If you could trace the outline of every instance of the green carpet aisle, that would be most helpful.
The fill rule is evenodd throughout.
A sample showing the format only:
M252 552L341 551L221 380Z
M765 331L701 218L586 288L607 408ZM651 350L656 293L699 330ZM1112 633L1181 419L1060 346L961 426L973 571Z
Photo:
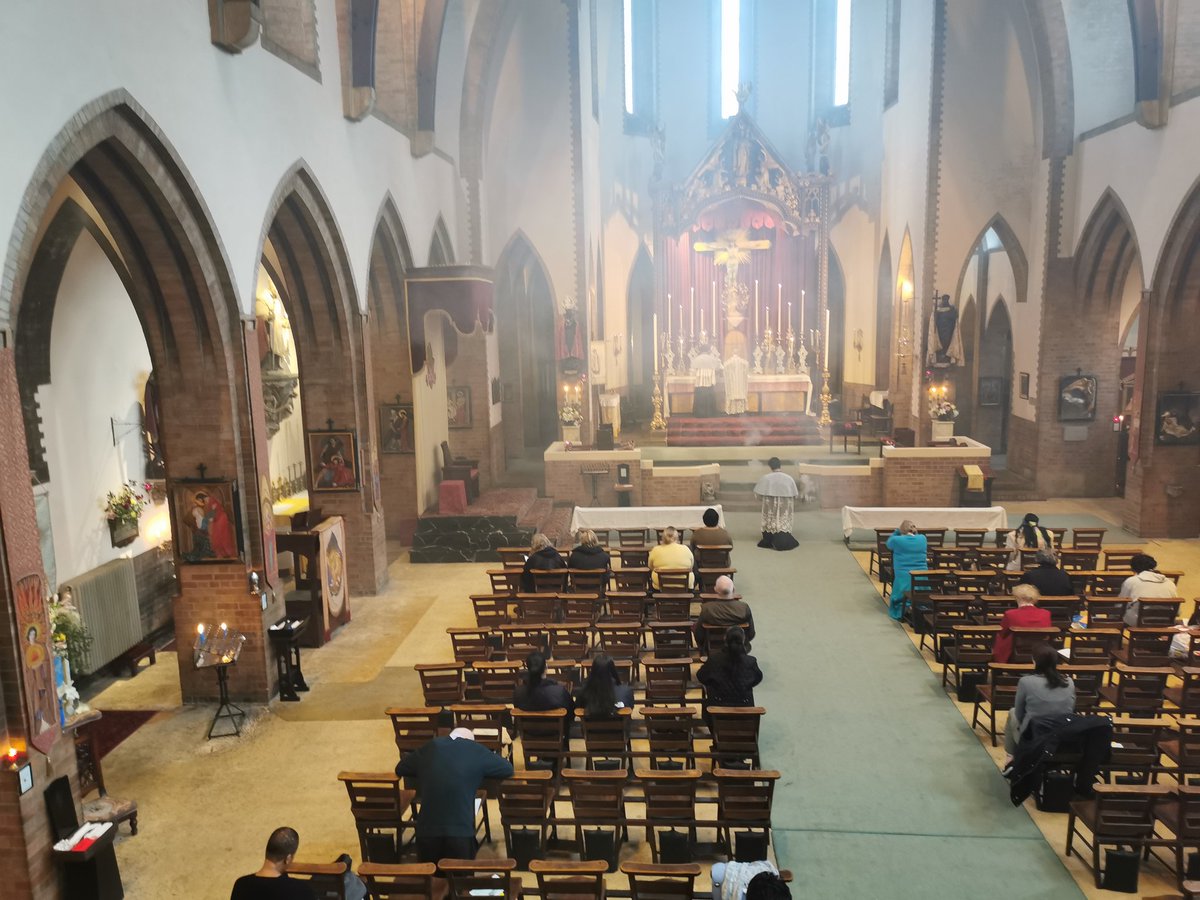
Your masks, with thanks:
M1024 810L1011 807L1004 781L909 640L887 616L876 592L842 542L838 513L798 513L795 532L801 547L785 554L756 548L758 515L730 512L739 587L754 607L758 635L753 647L766 676L755 699L769 711L763 734L764 765L782 771L773 817L778 858L796 873L795 897L967 897L1002 888L1006 899L1082 897L1074 881Z

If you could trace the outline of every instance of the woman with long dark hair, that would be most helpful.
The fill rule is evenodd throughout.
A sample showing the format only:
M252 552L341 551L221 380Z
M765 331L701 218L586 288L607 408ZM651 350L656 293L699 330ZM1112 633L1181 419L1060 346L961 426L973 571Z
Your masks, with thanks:
M705 688L705 708L712 706L749 707L754 705L753 688L762 682L763 675L754 656L747 654L744 628L732 625L726 632L722 648L713 650L697 674L697 679Z
M1010 758L1014 755L1022 735L1028 732L1032 724L1039 718L1070 715L1075 712L1076 692L1072 679L1058 671L1059 654L1048 642L1033 646L1032 653L1035 670L1032 674L1023 676L1018 682L1016 698L1005 729L1005 749Z
M595 654L587 679L575 694L575 706L582 709L586 718L616 716L617 709L631 708L633 704L632 689L627 685L621 684L620 677L614 662L609 655L601 651Z
M1020 571L1022 567L1020 550L1024 549L1029 550L1054 549L1053 540L1050 532L1039 524L1039 517L1033 513L1027 513L1024 517L1020 526L1007 534L1005 541L1006 547L1012 552L1006 567L1007 571Z

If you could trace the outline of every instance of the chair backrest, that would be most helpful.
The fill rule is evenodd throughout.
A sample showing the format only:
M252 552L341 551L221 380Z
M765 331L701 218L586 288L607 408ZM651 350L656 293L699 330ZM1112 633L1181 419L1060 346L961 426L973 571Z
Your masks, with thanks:
M1018 683L1021 677L1034 672L1033 664L1007 664L989 663L989 675L990 703L994 711L1000 711L1011 710L1015 702Z
M563 754L567 709L544 711L526 711L514 709L511 713L514 724L520 735L525 769L531 768L530 762L547 760L555 763Z
M1013 636L1013 646L1010 661L1014 663L1025 663L1032 662L1033 649L1037 644L1050 643L1053 647L1061 644L1062 631L1057 628L1033 628L1015 627L1011 629Z
M609 571L604 569L568 569L568 576L571 593L602 596L608 590Z
M345 900L345 875L349 868L345 862L325 863L315 863L293 862L287 868L287 879L306 883L318 900Z
M521 772L503 781L498 790L498 804L503 823L507 826L520 825L542 825L549 816L551 803L555 791L552 772L543 770Z
M757 759L759 752L758 740L761 721L767 710L761 707L713 707L706 709L712 732L712 744L713 752L722 763L752 759Z
M445 630L450 637L452 650L455 660L468 663L480 660L490 659L493 651L491 627L461 628L450 627Z
M679 864L657 864L628 861L621 864L620 871L627 876L632 900L691 900L694 892L694 884L701 872L701 866L695 863Z
M622 569L613 570L610 581L614 589L621 592L639 592L645 596L650 590L650 572L644 562L638 566L626 566L623 561Z
M1002 570L1006 565L1010 555L1010 551L1006 549L997 549L984 547L980 547L974 552L978 567L996 570Z
M1084 605L1087 615L1089 629L1098 627L1105 628L1109 627L1120 629L1124 627L1124 617L1130 599L1113 596L1096 596L1088 594L1084 596Z
M1156 802L1167 799L1174 790L1166 785L1112 785L1100 783L1094 786L1096 803L1094 824L1092 828L1094 839L1112 843L1112 838L1143 839L1153 833L1154 821L1153 809Z
M1106 528L1081 528L1077 527L1072 529L1072 549L1101 549L1103 537L1106 532Z
M955 590L961 594L981 595L988 592L996 578L996 571L987 569L979 570L958 569L954 574L954 580Z
M657 825L675 822L690 822L696 819L696 792L701 772L695 768L676 771L637 769L634 775L643 787L646 817Z
M511 701L524 668L523 662L516 660L509 661L497 661L477 662L473 664L472 671L477 674L478 682L477 688L481 700L486 703L506 703Z
M951 573L947 570L927 569L925 570L914 570L910 572L911 586L911 596L914 604L923 603L932 594L940 594L945 593L945 583Z
M1074 683L1076 698L1076 712L1084 712L1099 709L1101 698L1100 690L1109 671L1108 664L1079 664L1073 661L1068 665L1059 666L1059 671L1071 677Z
M535 593L549 593L556 594L567 590L568 570L564 568L546 570L538 569L531 569L530 574L533 580Z
M977 529L955 528L955 545L960 548L982 548L987 529Z
M698 568L723 568L729 566L733 547L729 544L721 545L696 545L694 552L695 561Z
M738 570L733 567L704 567L697 569L698 580L696 586L697 591L701 593L715 593L717 581L724 576L733 579Z
M695 708L685 707L666 707L644 708L640 710L649 748L652 754L650 761L651 768L658 768L660 761L689 756L693 749L693 733L697 724Z
M1118 570L1126 573L1126 577L1133 574L1130 565L1134 556L1144 552L1143 548L1113 548L1103 549L1104 571Z
M529 870L535 874L541 900L603 900L605 893L605 874L609 866L607 860L576 861L546 860L536 859L530 861Z
M953 595L932 595L928 598L931 608L931 627L940 632L948 632L956 625L968 624L968 614L972 608L973 598L969 596Z
M1123 713L1146 712L1156 712L1162 708L1167 678L1173 674L1173 669L1166 667L1132 667L1119 662L1116 664L1117 680L1117 692L1115 704L1118 711Z
M418 664L414 667L419 674L426 706L444 706L463 702L465 698L465 681L464 674L466 663L459 661L452 663L436 663Z
M1181 784L1175 788L1179 805L1177 820L1178 827L1175 833L1180 842L1194 846L1200 839L1200 786Z
M656 571L659 586L658 590L663 592L682 593L692 593L692 570L685 568L663 568Z
M653 609L653 618L658 621L673 621L686 620L690 618L692 604L696 597L690 593L677 593L655 592L648 603Z
M685 701L690 675L691 659L663 659L655 657L642 657L641 665L645 672L645 704L650 705L662 704L672 706L679 706Z
M565 593L559 595L559 600L561 616L564 623L581 623L589 625L594 625L603 611L604 601L602 596L596 594L578 593Z
M635 625L620 623L602 623L597 626L598 648L603 650L615 659L636 660L640 655L642 639L642 630L640 624Z
M1047 530L1051 537L1052 546L1056 550L1060 549L1064 543L1066 532L1071 529L1064 527L1048 527Z
M619 548L644 548L646 541L646 533L645 529L621 528L617 530Z
M774 785L782 775L776 770L733 770L714 768L713 773L718 789L718 818L728 826L736 824L770 827Z
M1126 662L1132 666L1152 667L1159 666L1169 666L1171 662L1170 652L1173 638L1178 633L1173 628L1133 627L1127 630Z
M1073 629L1068 632L1066 641L1070 654L1069 659L1072 664L1096 664L1111 665L1114 653L1122 644L1122 632L1118 629L1089 627L1085 629Z
M526 557L531 553L531 547L504 547L502 548L497 548L496 552L500 557L503 568L508 569L512 569L523 570Z
M1064 570L1094 571L1097 567L1100 551L1096 549L1078 549L1072 548L1059 551L1059 562Z
M1010 595L983 594L979 596L976 601L979 611L977 618L980 624L999 625L1005 612L1016 607L1016 600Z
M629 737L629 724L632 711L628 709L618 709L614 715L591 717L584 715L584 710L580 709L575 712L581 723L585 749L590 757L611 758L616 757L622 759L622 764L630 748Z
M475 900L479 896L506 900L517 900L521 893L520 880L512 877L518 862L513 859L471 860L441 859L436 866L447 878L449 885L449 896L455 900Z
M548 645L548 632L546 627L535 624L514 624L500 627L501 639L505 657L510 660L523 660L532 652L544 652Z
M930 548L939 548L943 546L945 540L946 528L918 528L918 533L923 534L927 540L927 546Z
M1179 756L1178 761L1180 768L1195 774L1200 772L1200 718L1181 718L1176 720L1176 726L1178 733Z
M928 553L930 564L937 569L956 570L963 569L968 565L973 554L972 550L964 548L939 546L930 548Z
M626 769L607 771L586 771L566 768L562 770L561 775L568 789L575 817L623 822L625 816L624 788L627 780Z
M549 648L551 657L556 660L579 660L585 658L590 652L590 626L585 623L570 623L548 626Z
M1140 774L1149 772L1159 765L1160 755L1157 744L1169 731L1169 720L1161 719L1129 718L1117 716L1113 720L1111 759L1102 767L1106 771L1114 771Z
M650 622L648 626L652 635L654 656L660 659L690 658L692 645L692 631L690 621L658 621Z
M79 827L78 815L72 793L68 776L64 775L49 782L44 792L52 833L56 841L70 837Z
M1006 546L1008 535L1012 533L1015 529L1004 527L999 527L994 530L995 542L995 546L998 548L1002 548Z
M1042 596L1037 602L1038 607L1044 609L1050 613L1053 626L1064 630L1071 627L1074 617L1082 611L1082 599L1077 595L1069 596Z
M476 621L477 627L494 628L509 622L509 605L512 598L506 594L490 594L488 595L471 595L470 600L472 604Z
M508 714L508 707L504 704L494 704L472 703L451 706L450 711L454 718L455 727L467 728L473 731L477 743L500 755L504 753L504 742L505 726Z
M609 619L613 621L641 623L645 615L647 600L646 593L642 591L610 591L606 598Z
M401 756L422 746L438 735L438 720L441 710L439 705L429 707L390 707L385 711L392 723L396 745Z
M388 864L374 863L362 863L356 872L367 887L370 900L413 900L418 897L427 900L434 900L434 880L437 870L436 864L430 863Z
M398 827L407 804L403 801L401 779L394 772L376 773L340 772L337 777L347 788L352 814L359 826L386 827Z
M1124 582L1130 573L1122 571L1114 572L1102 571L1082 572L1077 573L1071 572L1073 587L1079 579L1085 583L1084 592L1091 595L1106 597L1118 597Z
M1173 626L1178 616L1181 605L1183 601L1177 598L1145 598L1138 601L1137 616L1137 625L1144 627L1168 627Z
M1187 667L1191 667L1200 668L1200 628L1191 628L1183 634L1186 636L1186 647L1184 655L1177 663Z
M955 624L950 626L955 638L955 661L959 667L984 666L991 660L996 635L1001 627L997 625L981 625Z
M521 589L521 583L524 571L515 569L490 569L486 571L491 585L492 594L497 595L507 594L512 596Z

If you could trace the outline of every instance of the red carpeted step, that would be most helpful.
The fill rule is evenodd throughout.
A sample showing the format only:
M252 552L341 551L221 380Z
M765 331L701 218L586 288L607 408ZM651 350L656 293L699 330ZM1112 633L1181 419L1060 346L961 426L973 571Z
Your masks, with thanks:
M823 439L814 417L795 413L773 415L702 418L675 416L668 420L668 446L693 446L698 447L727 446L813 445L822 443Z

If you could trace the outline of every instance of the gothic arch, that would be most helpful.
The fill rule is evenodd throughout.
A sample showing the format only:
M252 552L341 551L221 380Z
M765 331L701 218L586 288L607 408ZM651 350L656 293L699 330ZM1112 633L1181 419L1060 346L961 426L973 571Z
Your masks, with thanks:
M1024 4L1029 19L1037 81L1041 97L1041 121L1043 158L1064 157L1072 153L1075 137L1075 117L1073 71L1065 10L1061 0L1025 0Z
M997 406L986 407L981 406L976 409L973 436L978 440L992 447L995 454L1007 453L1013 374L1013 338L1012 323L1006 298L1000 294L989 313L980 305L981 317L986 315L986 325L982 331L980 343L978 377L1002 378L1001 403Z
M628 316L627 329L634 346L635 358L630 360L630 383L638 386L651 384L653 379L655 355L658 351L653 345L653 320L655 309L654 297L655 271L649 248L643 243L639 246L630 269L626 292Z
M1003 216L997 213L978 233L974 240L970 243L970 250L961 267L956 290L952 296L962 296L964 289L964 282L972 257L976 254L988 231L994 231L1008 256L1013 272L1016 289L1016 303L1026 303L1029 277L1029 267L1027 259L1019 240ZM979 302L986 303L986 297Z
M1138 244L1128 212L1118 196L1110 187L1105 189L1084 226L1075 254L1075 280L1078 300L1086 304L1097 300L1109 305L1115 300L1119 302L1120 294L1131 266L1140 259Z
M893 271L889 237L885 231L880 254L880 258L877 276L875 338L875 365L874 382L877 389L888 390L891 384L890 359L892 352L893 302L894 286L892 274Z
M443 217L439 213L433 229L428 257L428 266L446 266L453 265L455 260L454 252L450 234Z
M519 5L511 0L494 0L479 6L470 35L464 72L460 130L460 166L464 178L478 180L483 175L483 144L498 83L498 77L519 12Z

